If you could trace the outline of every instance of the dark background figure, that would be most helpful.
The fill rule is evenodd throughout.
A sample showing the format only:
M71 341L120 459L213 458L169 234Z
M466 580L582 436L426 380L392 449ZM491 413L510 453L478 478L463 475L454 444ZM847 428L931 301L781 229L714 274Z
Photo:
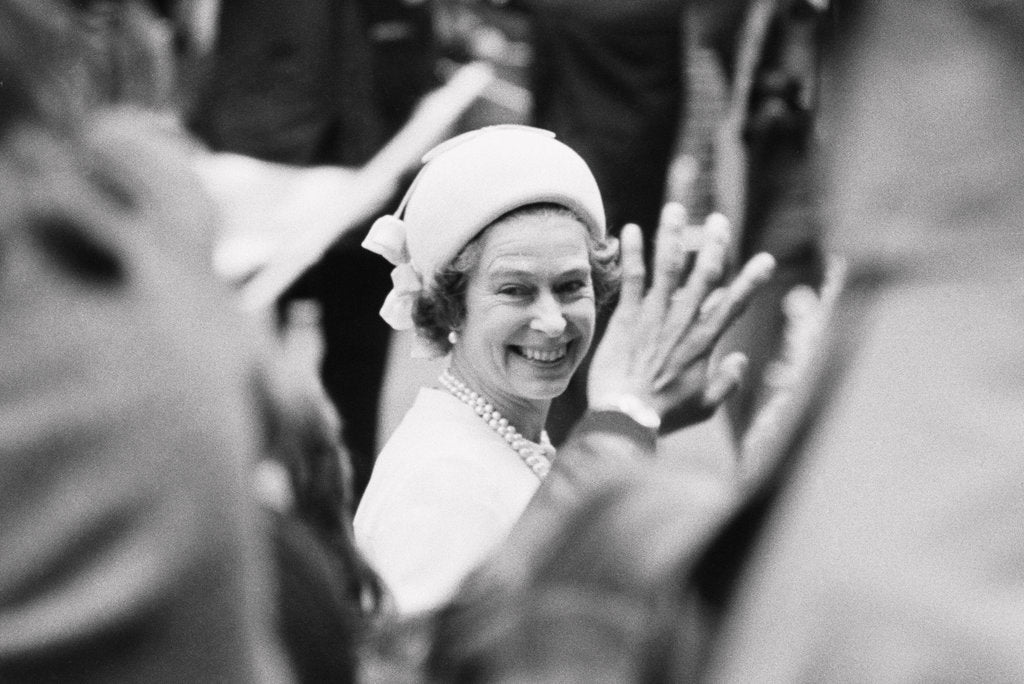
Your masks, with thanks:
M211 71L190 118L192 129L215 150L244 153L265 160L297 165L337 164L355 167L366 162L407 118L417 100L436 84L433 69L433 44L429 9L424 5L392 0L357 1L304 0L285 4L268 0L223 0ZM326 345L321 379L342 418L343 443L352 457L356 501L366 485L376 451L377 416L390 332L378 314L379 304L391 286L387 267L359 246L368 225L333 246L281 298L282 311L292 299L313 299L320 305Z
M593 171L603 195L609 229L614 236L627 223L637 223L645 234L645 248L649 258L685 106L685 91L683 2L676 0L599 0L583 3L566 0L522 0L532 22L533 60L531 91L534 97L534 125L550 130L582 156ZM585 368L574 379L566 393L553 402L548 429L554 444L560 443L586 407ZM607 321L601 318L598 335Z
M689 103L687 97L705 94L690 78L708 78L690 64L694 40L714 54L733 100L726 105L741 122L734 145L719 145L720 140L703 142L720 147L713 152L720 162L725 155L741 156L741 163L711 163L701 174L738 173L742 178L718 186L739 188L739 196L685 197L690 206L727 211L737 234L736 265L762 250L771 253L780 265L775 280L723 342L724 350L742 350L750 359L751 375L726 406L737 444L741 443L753 417L772 392L764 383L764 370L780 351L784 320L781 308L782 296L796 285L820 286L822 278L822 257L818 243L820 190L811 169L819 73L817 54L825 14L804 0L760 4L770 10L756 15L747 1L710 4L692 0L599 1L584 4L558 0L522 0L531 18L534 53L532 90L535 100L535 125L552 130L590 163L604 195L610 230L615 234L626 222L638 223L650 238L672 179L673 164L701 126L688 120L695 107L704 110L707 103ZM585 408L585 373L581 373L553 406L548 430L557 445ZM705 132L723 129L725 118L702 127Z
M640 225L650 246L664 198L665 185L684 108L684 42L682 2L601 0L585 3L562 0L523 0L533 19L535 125L554 131L560 139L578 152L593 170L604 197L609 226L616 234L627 221Z
M770 398L773 390L764 372L780 352L785 321L780 305L786 293L800 285L821 288L826 260L821 246L823 189L814 159L822 136L817 116L822 84L821 53L824 36L834 18L826 3L797 0L758 3L742 0L718 3L693 2L692 16L696 34L719 60L732 101L730 118L739 122L732 146L726 144L717 152L720 169L733 168L740 176L735 197L723 197L723 205L732 207L738 238L737 264L762 250L774 255L778 264L774 283L764 289L724 342L724 349L742 349L751 361L751 380L726 404L735 440L740 444L754 417ZM725 164L722 155L740 156L740 163Z

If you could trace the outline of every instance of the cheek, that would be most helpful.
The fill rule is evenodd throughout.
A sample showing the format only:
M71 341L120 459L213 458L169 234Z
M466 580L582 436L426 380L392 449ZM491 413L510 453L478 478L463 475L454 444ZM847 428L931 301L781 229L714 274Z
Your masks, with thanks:
M566 318L581 332L588 342L592 339L596 322L596 313L594 302L589 299L585 299L575 303L566 309L565 314Z
M466 329L477 331L475 336L484 346L493 347L503 347L529 322L515 307L495 306L480 312Z

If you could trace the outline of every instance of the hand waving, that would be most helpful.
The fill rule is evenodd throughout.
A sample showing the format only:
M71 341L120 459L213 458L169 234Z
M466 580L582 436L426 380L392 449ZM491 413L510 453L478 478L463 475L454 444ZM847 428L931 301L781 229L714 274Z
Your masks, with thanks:
M770 255L761 253L750 259L732 281L724 284L729 238L728 221L720 214L711 214L703 226L704 242L688 274L683 234L687 223L684 206L671 202L664 207L656 239L653 283L645 295L646 276L640 230L636 225L625 225L620 239L623 280L619 303L594 357L589 376L588 397L592 405L599 404L606 396L633 395L656 411L662 419L662 434L706 419L739 384L746 366L746 356L736 351L715 362L710 357L718 340L747 304L755 291L770 278L776 264Z

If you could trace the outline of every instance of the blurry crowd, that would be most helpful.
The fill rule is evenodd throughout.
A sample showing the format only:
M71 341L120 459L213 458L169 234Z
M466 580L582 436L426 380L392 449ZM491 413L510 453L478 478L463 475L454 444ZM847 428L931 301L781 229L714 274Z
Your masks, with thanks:
M1023 681L1024 675L1024 293L1024 2L781 0L0 0L0 403L0 682L140 681L291 682ZM714 350L717 357L741 350L749 360L744 382L719 408L730 446L726 466L711 474L677 466L687 454L648 454L587 410L586 371L553 403L547 427L560 458L508 538L439 610L413 616L395 615L387 585L355 546L352 519L373 470L391 331L378 314L392 284L386 263L360 246L375 217L399 204L429 147L455 134L494 124L528 124L549 130L583 157L601 188L609 233L639 225L649 274L665 202L683 202L693 225L719 210L733 222L730 273L760 251L772 254L778 267ZM304 232L299 216L320 223L325 236L260 306L246 306L245 292ZM486 69L486 84L434 121L425 107L469 66ZM272 247L244 270L226 275L213 258L230 244L253 245L268 237Z

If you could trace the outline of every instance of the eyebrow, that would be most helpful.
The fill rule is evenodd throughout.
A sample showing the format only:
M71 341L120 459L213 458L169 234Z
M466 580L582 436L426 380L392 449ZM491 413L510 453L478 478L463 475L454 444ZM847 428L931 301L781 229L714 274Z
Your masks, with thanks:
M494 279L513 277L526 278L531 278L536 276L536 271L526 269L511 267L499 267L488 272L488 277ZM592 275L592 270L589 264L585 266L573 267L557 273L556 277L560 278L567 277L580 277Z

